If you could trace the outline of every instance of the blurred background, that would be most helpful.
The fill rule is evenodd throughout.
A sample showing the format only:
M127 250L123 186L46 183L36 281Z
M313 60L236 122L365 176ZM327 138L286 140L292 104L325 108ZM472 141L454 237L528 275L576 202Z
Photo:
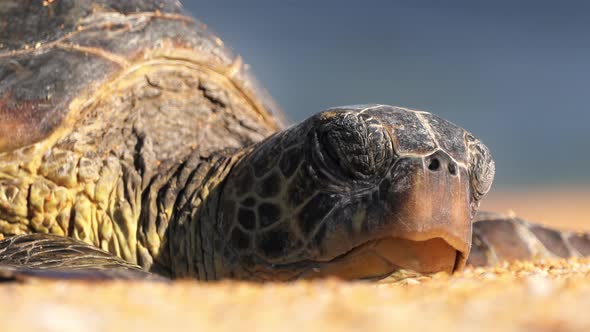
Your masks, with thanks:
M347 104L380 103L410 107L430 111L466 128L484 141L492 149L497 167L495 187L484 207L502 211L513 210L521 216L544 220L558 218L563 221L573 218L590 225L590 29L590 2L531 0L459 1L325 0L248 0L183 0L185 7L214 31L251 65L256 76L295 123L325 108Z

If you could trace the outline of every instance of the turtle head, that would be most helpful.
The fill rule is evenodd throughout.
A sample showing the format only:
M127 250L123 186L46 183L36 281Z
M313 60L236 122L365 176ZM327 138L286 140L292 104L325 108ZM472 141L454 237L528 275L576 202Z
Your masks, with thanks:
M226 179L221 197L218 219L224 246L224 256L232 262L228 277L274 280L336 276L348 279L379 279L400 271L411 270L419 273L452 272L464 266L471 244L471 221L482 197L490 188L494 172L494 164L488 149L472 135L454 124L428 113L381 105L368 106L353 106L327 110L258 144L238 162Z

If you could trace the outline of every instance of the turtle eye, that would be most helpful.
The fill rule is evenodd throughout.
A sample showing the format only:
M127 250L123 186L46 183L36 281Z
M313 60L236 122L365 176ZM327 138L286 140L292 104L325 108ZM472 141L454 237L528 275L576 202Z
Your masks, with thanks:
M473 199L478 201L490 190L493 180L495 172L495 165L490 150L476 138L468 133L466 139L468 144L469 160L469 173Z
M351 177L361 179L368 179L386 170L392 161L393 152L392 143L389 135L379 121L368 115L355 113L344 113L332 117L320 125L316 132L317 148L319 156L328 170L334 172Z

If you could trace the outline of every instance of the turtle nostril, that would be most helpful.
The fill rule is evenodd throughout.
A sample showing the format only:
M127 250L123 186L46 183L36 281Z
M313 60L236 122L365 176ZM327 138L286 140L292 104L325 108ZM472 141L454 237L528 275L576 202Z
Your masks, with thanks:
M438 170L440 166L440 161L436 158L432 158L434 159L431 159L429 164L428 166L429 170L433 171L437 171Z
M448 166L448 170L451 175L456 175L457 169L456 171L456 167L454 163L450 163Z

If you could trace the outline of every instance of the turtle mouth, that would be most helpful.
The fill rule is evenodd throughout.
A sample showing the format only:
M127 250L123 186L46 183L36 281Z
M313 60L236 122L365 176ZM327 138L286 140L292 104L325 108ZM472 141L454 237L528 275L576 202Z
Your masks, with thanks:
M452 273L458 271L465 265L466 257L464 253L442 237L435 237L417 240L398 237L385 237L366 242L326 262L318 262L305 271L300 277L308 279L331 277L336 277L348 280L378 280L390 277L394 279L402 279L408 276L427 275L442 272Z

